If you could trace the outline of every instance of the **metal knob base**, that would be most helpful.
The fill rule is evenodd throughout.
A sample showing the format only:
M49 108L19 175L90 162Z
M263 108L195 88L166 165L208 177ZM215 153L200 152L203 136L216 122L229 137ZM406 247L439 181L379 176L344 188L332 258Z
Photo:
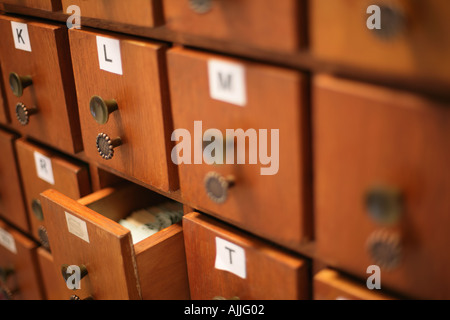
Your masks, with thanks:
M100 133L97 137L96 142L96 146L99 153L99 154L103 159L108 160L112 159L114 156L114 149L119 146L123 144L121 138L117 138L113 140L106 134L104 133Z
M206 175L204 182L204 186L207 194L210 199L216 203L221 204L227 200L228 196L228 191L234 184L234 178L230 176L226 178L215 172L211 172Z
M208 12L212 9L212 0L188 0L190 8L195 12L199 14L204 14Z
M16 97L22 97L24 89L29 86L32 85L32 80L31 76L20 76L16 73L12 72L9 76L9 81L10 87L13 93Z
M376 222L386 225L392 225L398 222L402 215L403 209L403 198L402 193L398 189L386 186L375 186L368 190L365 196L365 203L366 209L371 218Z
M90 110L91 114L98 124L102 125L107 123L109 119L109 115L115 111L118 110L118 105L116 101L114 100L104 100L99 96L93 96L90 100Z
M18 120L21 125L25 126L29 124L30 118L31 116L37 113L37 109L35 108L29 108L24 104L19 102L16 106L15 111L17 120Z
M367 242L367 249L370 256L376 265L386 270L391 270L396 268L400 264L402 252L401 238L398 233L383 229L375 231L371 234Z
M67 280L74 274L68 273L68 268L71 267L67 264L65 264L61 266L61 272L64 279L67 283ZM80 270L80 280L87 276L88 275L88 271L85 265L82 265L78 266Z

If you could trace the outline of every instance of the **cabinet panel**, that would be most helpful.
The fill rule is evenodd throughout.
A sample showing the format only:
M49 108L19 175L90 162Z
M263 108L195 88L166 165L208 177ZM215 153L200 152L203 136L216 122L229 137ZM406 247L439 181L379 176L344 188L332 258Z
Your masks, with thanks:
M417 95L326 76L315 77L313 94L314 104L315 195L316 233L318 254L335 267L364 278L368 265L380 265L383 287L414 298L445 299L450 297L448 272L449 256L444 253L450 240L447 228L450 222L449 211L450 174L447 168L450 160L448 141L450 134L450 108L446 105Z

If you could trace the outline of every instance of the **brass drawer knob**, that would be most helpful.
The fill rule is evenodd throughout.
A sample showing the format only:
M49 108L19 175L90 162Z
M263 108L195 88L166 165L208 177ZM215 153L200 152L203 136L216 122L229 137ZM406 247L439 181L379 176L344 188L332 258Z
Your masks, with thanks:
M38 234L39 240L41 244L45 249L50 250L50 245L46 228L43 226L39 226L38 229Z
M206 176L204 182L205 189L208 196L211 200L219 204L223 203L227 200L228 196L228 191L234 184L234 178L230 176L226 178L215 172L209 172Z
M402 194L398 189L390 187L382 186L375 186L368 190L365 196L365 203L366 209L369 214L373 220L381 224L390 225L395 224L400 218L402 214L403 208L403 198Z
M112 159L114 156L114 149L119 146L123 144L121 138L117 138L113 140L106 134L105 133L101 133L97 136L96 143L97 149L99 153L99 154L103 159L108 160Z
M188 0L190 8L195 12L199 14L203 14L208 12L211 10L212 6L212 0Z
M31 116L37 113L37 109L35 108L29 108L24 104L20 102L16 105L16 106L15 110L17 119L18 120L20 124L24 126L29 124L30 119L30 115Z
M89 297L84 299L82 299L78 296L77 295L73 295L68 299L71 301L90 301L94 300L93 297Z
M0 282L1 282L5 283L8 279L10 276L14 274L14 269L9 267L0 267Z
M236 296L229 298L231 299L226 299L225 297L221 296L216 296L212 299L215 300L230 300L230 301L234 300L238 301L236 300L240 300L240 298Z
M398 233L390 231L383 229L373 232L369 237L367 243L367 248L370 256L376 265L386 270L391 270L396 268L400 264L402 252L402 248L400 235Z
M104 100L99 96L93 96L90 100L90 110L91 114L96 121L97 123L102 125L107 123L109 119L109 115L115 111L118 110L118 105L116 101L114 100Z
M16 73L12 72L9 76L9 82L11 89L13 93L16 97L22 97L24 89L31 85L32 84L32 80L31 76L20 76Z
M67 264L65 264L61 266L61 272L64 279L67 283L67 280L74 274L68 272L68 268L71 267ZM88 275L88 271L85 265L81 265L79 266L78 266L80 270L80 280L84 278L84 277Z
M40 200L36 199L32 199L31 205L32 211L37 219L37 220L42 221L44 220L42 207L41 204Z
M397 36L405 30L406 24L406 19L403 13L400 8L386 5L380 5L381 17L381 28L372 30L377 37L383 40L389 40Z

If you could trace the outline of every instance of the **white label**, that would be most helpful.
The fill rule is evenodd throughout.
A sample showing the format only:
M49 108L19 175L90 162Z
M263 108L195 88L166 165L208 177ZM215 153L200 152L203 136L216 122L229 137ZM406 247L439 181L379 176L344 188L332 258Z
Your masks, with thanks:
M228 271L244 279L246 278L246 263L245 250L242 248L232 243L220 238L216 237L216 253L215 268L221 270Z
M38 177L47 182L53 185L55 184L55 182L52 168L52 164L51 159L37 152L34 152L35 164Z
M116 39L109 38L97 36L97 46L100 69L113 73L121 75L123 74L121 56L120 41Z
M13 35L16 50L17 49L26 51L31 52L31 43L29 37L28 29L27 24L11 21L11 24Z
M66 212L65 213L68 229L68 231L76 236L89 243L90 243L87 228L86 222Z
M208 60L209 84L211 98L233 104L244 107L247 103L246 85L245 74L245 69L243 65L216 60Z
M10 233L5 230L0 228L0 244L7 249L12 252L12 253L17 254L17 251L14 238L13 237Z

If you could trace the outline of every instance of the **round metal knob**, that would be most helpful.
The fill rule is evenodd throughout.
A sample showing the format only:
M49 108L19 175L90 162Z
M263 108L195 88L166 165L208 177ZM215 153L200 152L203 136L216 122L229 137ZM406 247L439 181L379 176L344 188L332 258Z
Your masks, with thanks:
M381 224L390 225L395 224L400 218L402 214L403 208L403 199L402 195L400 191L394 188L382 186L377 186L369 189L365 196L365 203L366 209L369 214L373 220Z
M70 266L66 264L65 264L61 266L61 272L64 279L67 283L67 280L74 274L68 272L68 269ZM80 280L84 278L84 277L88 275L88 271L85 265L81 265L79 266L78 266L80 270Z
M369 254L376 265L377 265L381 268L388 270L392 270L398 266L400 262L402 252L401 239L399 234L382 229L376 231L371 234L367 242L367 247Z
M39 226L38 229L38 234L39 240L41 244L45 249L50 250L50 245L46 228L43 226Z
M399 35L405 29L406 23L406 19L403 13L400 8L384 5L380 5L381 17L381 28L372 30L376 36L383 40L389 40Z
M212 0L188 0L190 8L195 12L201 14L202 14L206 13L210 11L212 7Z
M9 81L11 89L13 93L16 97L21 97L23 94L24 89L32 84L32 80L31 76L20 76L16 73L12 72L9 76Z
M0 301L4 301L13 300L15 292L11 291L6 285L0 283Z
M114 100L103 100L101 97L97 96L93 96L90 100L90 110L91 114L96 121L97 123L102 125L107 123L109 119L109 115L115 111L118 110L118 106L116 101Z
M82 299L78 296L77 295L73 295L68 299L71 301L89 301L94 300L93 297L89 297L84 299Z
M101 133L97 136L96 143L97 149L99 153L99 154L103 159L108 160L112 159L114 155L114 149L119 146L123 144L121 138L117 138L113 140L106 134L102 133Z
M37 113L37 109L35 108L29 108L25 105L24 104L19 102L16 106L15 110L17 119L18 120L20 124L24 126L28 124L30 120L30 116Z
M10 276L14 274L14 270L13 268L5 267L0 267L0 282L6 283L6 282Z
M33 212L35 216L39 221L43 221L44 220L42 208L40 200L36 199L33 199L31 203L32 212Z
M219 204L224 203L227 199L228 195L228 191L234 184L234 178L230 177L226 178L215 172L211 172L206 175L204 182L205 189L208 196L211 200Z

